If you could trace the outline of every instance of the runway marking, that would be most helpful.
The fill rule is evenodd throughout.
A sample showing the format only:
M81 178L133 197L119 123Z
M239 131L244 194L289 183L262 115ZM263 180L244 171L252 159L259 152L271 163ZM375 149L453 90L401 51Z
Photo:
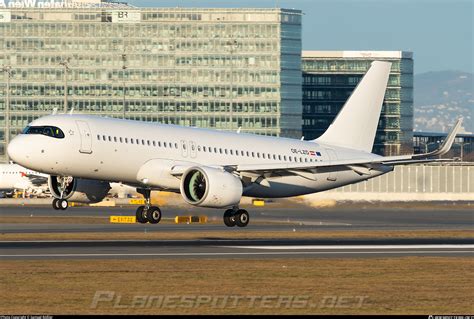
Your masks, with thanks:
M365 252L367 251L353 252L355 251L344 252L340 251L336 252L327 251L321 252L310 251L296 252L234 252L200 253L121 253L99 254L90 253L76 254L38 254L0 255L0 257L137 257L141 256L145 257L149 256L150 257L154 256L159 257L166 257L201 256L221 256L250 255L311 255L346 254L420 254L446 254L469 253L474 253L474 251L443 251L429 250L427 251L373 251Z
M264 246L223 246L229 248L253 249L272 250L301 250L305 249L324 250L336 250L373 249L474 249L474 244L441 244L433 245L428 244L424 245L298 245Z

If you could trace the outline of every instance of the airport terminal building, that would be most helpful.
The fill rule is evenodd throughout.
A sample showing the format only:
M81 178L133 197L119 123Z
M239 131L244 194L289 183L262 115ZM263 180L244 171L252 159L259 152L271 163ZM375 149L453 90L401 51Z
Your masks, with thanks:
M392 65L374 146L373 152L382 155L389 155L411 154L413 150L413 56L412 52L398 51L302 51L303 86L303 134L306 139L314 139L322 135L338 113L360 80L369 68L372 61L376 60L391 61Z
M148 121L229 130L235 130L273 136L300 137L302 112L301 33L301 11L276 8L262 9L135 8L124 3L95 0L0 0L0 71L0 122L0 161L6 161L5 151L8 140L35 118L52 113L55 108L60 112L69 111Z

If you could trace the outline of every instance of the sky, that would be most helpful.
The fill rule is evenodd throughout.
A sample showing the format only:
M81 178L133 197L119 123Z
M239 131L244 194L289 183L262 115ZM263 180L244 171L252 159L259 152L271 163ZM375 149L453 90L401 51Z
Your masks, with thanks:
M129 4L139 7L277 7L301 9L303 13L303 50L376 50L391 51L406 50L414 53L415 74L433 71L455 70L473 73L474 1L470 0L229 0L225 1L211 0L128 0Z

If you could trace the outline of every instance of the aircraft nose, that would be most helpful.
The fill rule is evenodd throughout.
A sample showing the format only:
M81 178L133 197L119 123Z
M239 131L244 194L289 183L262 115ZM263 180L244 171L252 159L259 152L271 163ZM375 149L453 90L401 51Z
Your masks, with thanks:
M21 164L24 162L26 155L25 148L22 144L18 137L15 137L9 144L7 148L7 152L10 158L11 159L15 162Z

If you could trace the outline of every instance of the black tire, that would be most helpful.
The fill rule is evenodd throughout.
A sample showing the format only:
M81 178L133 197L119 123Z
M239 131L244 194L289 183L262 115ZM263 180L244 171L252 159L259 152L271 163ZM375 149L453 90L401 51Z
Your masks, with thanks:
M63 199L59 199L57 204L59 208L59 209L64 210L66 210L68 208L68 204L67 200Z
M144 212L144 206L139 206L136 211L136 221L143 224L148 222L147 218L146 217L146 212Z
M223 217L224 223L227 227L234 227L236 224L234 211L231 209L227 209L229 210L226 210Z
M147 216L147 220L152 224L156 224L160 222L162 215L161 216L161 211L158 207L152 206L148 209Z
M241 210L238 210L235 216L235 222L238 227L245 227L248 225L249 221L249 215L247 211L245 210L239 209Z
M54 210L60 210L59 204L58 203L59 199L55 198L54 198L52 202L52 206Z

